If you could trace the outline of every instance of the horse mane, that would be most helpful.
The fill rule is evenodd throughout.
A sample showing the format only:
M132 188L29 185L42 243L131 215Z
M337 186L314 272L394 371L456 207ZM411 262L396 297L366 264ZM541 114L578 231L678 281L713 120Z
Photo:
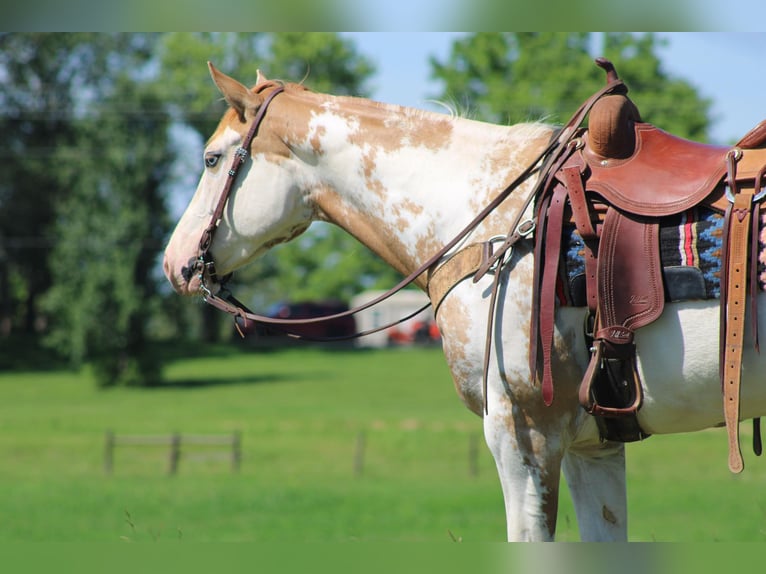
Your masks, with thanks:
M410 118L424 119L435 118L442 119L446 118L473 121L479 121L471 117L470 110L460 109L456 103L451 104L440 100L428 100L443 108L445 112L434 111L396 104L386 103L363 96L337 95L315 91L301 83L291 82L278 79L270 79L252 86L251 90L256 93L260 93L270 88L281 87L287 90L319 97L330 97L339 104L344 106L378 110L384 112L399 114L407 114ZM554 134L559 132L559 128L549 123L544 119L529 121L503 126L499 124L486 123L491 126L513 128L516 133L523 138L535 138L553 128Z

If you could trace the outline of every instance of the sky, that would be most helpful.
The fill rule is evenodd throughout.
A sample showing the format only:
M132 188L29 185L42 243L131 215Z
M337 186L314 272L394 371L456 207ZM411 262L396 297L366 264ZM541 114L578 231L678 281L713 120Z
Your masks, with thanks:
M713 119L710 135L713 143L728 144L735 141L766 117L766 71L763 59L766 54L766 33L746 32L675 32L660 34L669 44L659 52L666 71L691 83L701 95L712 100L711 114ZM437 106L427 100L439 91L439 85L430 80L429 55L445 60L453 41L462 34L458 32L347 32L343 34L353 39L359 51L375 62L378 71L371 83L373 98L384 102L439 111ZM618 72L620 63L615 62Z

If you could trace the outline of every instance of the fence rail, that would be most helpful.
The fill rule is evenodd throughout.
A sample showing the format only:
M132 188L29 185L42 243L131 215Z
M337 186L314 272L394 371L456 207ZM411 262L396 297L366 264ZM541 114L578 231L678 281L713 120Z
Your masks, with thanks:
M116 446L159 446L168 448L168 475L177 475L181 458L183 453L185 458L197 460L204 459L226 459L230 460L232 472L238 472L240 468L242 448L241 433L238 431L228 435L198 434L188 434L176 433L165 435L147 435L117 434L112 431L107 431L105 437L104 466L106 474L113 474L114 468L115 452ZM194 453L189 456L189 447L194 448ZM203 447L219 447L213 449Z

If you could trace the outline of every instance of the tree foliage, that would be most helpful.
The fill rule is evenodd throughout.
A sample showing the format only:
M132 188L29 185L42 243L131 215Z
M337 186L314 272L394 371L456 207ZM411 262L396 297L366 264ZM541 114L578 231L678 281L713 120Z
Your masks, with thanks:
M160 381L158 357L151 352L147 330L149 319L158 311L157 279L153 272L169 226L162 187L172 160L167 135L169 119L155 95L135 83L126 83L115 96L102 102L103 112L82 122L72 145L57 151L56 160L69 168L62 171L60 185L70 191L58 205L55 229L57 240L52 250L49 265L54 281L44 300L51 322L47 342L69 357L73 364L91 361L100 384L152 385ZM115 114L109 112L110 107L129 102L130 110Z
M626 82L643 118L677 135L699 140L706 140L710 102L700 96L688 82L671 76L664 70L657 52L661 45L656 36L651 34L607 33L603 34L539 32L535 33L479 33L469 35L455 42L447 60L430 59L434 77L444 83L444 92L437 97L452 102L481 119L497 123L513 123L542 120L558 123L564 123L582 102L605 83L605 73L593 64L593 52L613 60L621 78Z
M59 166L52 160L56 150L70 145L75 136L75 124L87 111L90 104L109 91L110 72L123 65L122 53L147 54L140 36L93 34L4 34L0 36L0 129L4 136L5 164L0 176L0 309L3 321L3 332L9 333L14 322L27 332L33 332L39 323L38 299L52 283L47 261L50 246L55 239L52 230L57 202L66 191L57 184Z
M4 34L0 69L7 79L0 93L1 118L11 140L12 167L2 180L2 240L8 246L5 277L11 278L17 292L6 292L7 307L14 308L14 298L25 297L26 329L40 331L50 345L76 365L91 361L103 385L127 380L149 382L157 379L158 369L148 367L145 306L150 304L154 286L151 271L168 227L160 187L169 158L166 152L168 119L163 103L152 97L147 67L156 36L139 34Z

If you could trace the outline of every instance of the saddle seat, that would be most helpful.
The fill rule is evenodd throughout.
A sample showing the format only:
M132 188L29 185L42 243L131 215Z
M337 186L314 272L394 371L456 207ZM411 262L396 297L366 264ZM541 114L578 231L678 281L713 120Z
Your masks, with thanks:
M696 143L670 134L648 123L636 123L634 128L636 148L633 154L625 159L603 157L591 148L588 133L583 137L585 144L582 155L589 169L587 189L597 193L608 203L626 212L636 215L658 217L676 214L701 203L709 196L726 173L726 156L730 148Z
M582 172L588 180L588 190L599 194L608 203L630 214L657 217L676 214L703 203L722 212L726 207L722 189L715 191L727 172L726 157L732 148L699 143L672 135L651 124L643 122L637 108L627 95L626 88L623 93L604 96L595 103L589 115L587 131L581 136L584 144L582 154L589 173ZM766 150L756 149L766 143L766 119L744 136L736 145L744 154L737 163L737 180L754 180L766 160ZM599 65L607 69L608 78L614 80L617 76L610 62L599 61Z

